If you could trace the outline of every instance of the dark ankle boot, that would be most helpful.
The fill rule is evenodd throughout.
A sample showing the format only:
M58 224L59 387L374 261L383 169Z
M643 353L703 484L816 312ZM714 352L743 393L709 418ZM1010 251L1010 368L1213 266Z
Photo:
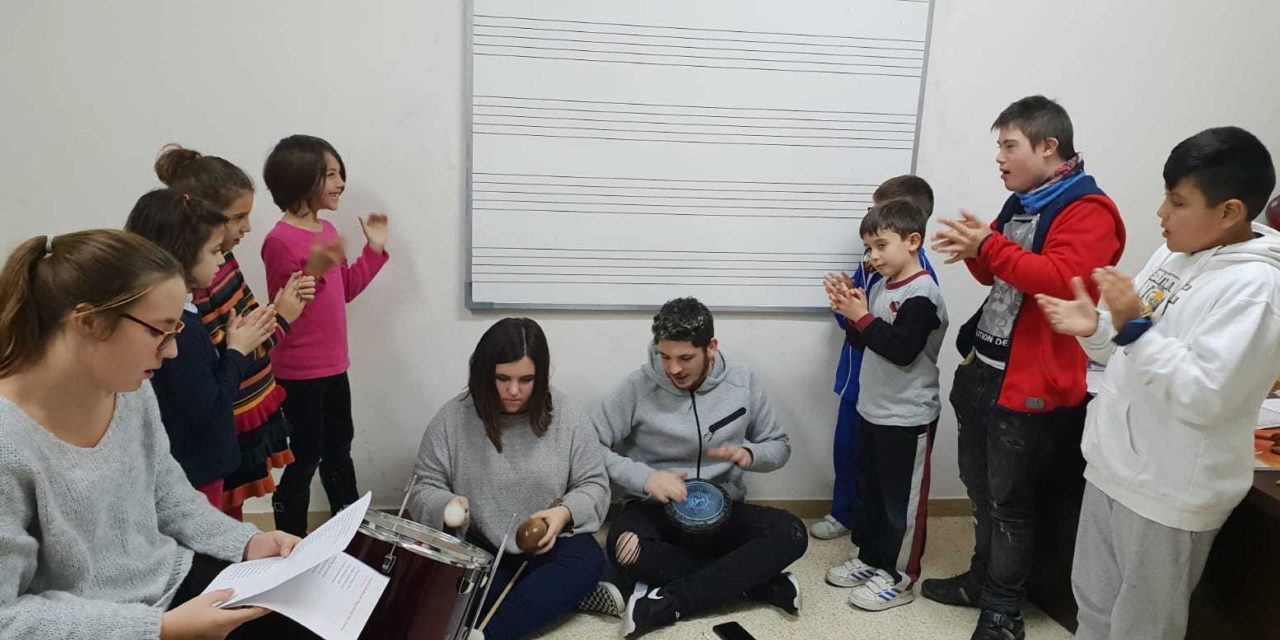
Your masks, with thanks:
M284 494L277 491L272 497L272 502L276 529L302 537L307 534L308 510L310 499L309 492L298 494Z
M353 466L348 466L341 469L328 473L321 471L321 481L329 501L332 515L338 514L342 509L358 500L359 496L356 483L356 478Z

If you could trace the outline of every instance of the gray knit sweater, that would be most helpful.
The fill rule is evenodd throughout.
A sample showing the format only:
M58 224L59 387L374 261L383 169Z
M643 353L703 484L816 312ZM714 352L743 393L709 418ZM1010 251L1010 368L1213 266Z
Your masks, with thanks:
M417 479L410 496L410 513L417 522L439 529L443 524L443 508L455 496L466 496L470 505L470 527L495 546L500 542L514 512L517 527L532 513L546 509L559 498L573 515L573 534L597 532L609 508L610 485L601 458L601 448L591 422L579 408L553 390L553 421L542 438L535 436L525 415L501 416L503 452L499 454L490 440L469 396L465 392L448 401L430 422L423 436L415 469ZM506 552L518 553L513 532Z
M227 561L240 561L247 543L258 529L227 517L212 507L204 496L192 488L172 455L153 392L147 383L139 391L118 395L115 417L102 440L93 448L80 448L57 439L9 401L0 396L0 637L21 639L150 640L159 638L161 617L190 568L195 551Z

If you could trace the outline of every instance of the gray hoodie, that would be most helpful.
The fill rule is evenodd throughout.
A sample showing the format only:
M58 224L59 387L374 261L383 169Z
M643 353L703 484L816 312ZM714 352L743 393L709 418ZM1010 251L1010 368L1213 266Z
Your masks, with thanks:
M631 496L645 496L644 485L652 471L686 472L688 478L700 477L722 486L733 500L744 500L746 491L741 469L727 461L708 457L705 452L724 445L746 446L754 456L750 471L769 472L784 466L790 455L789 438L777 421L759 379L746 367L730 365L719 350L711 373L694 393L676 388L664 372L656 346L648 346L649 362L628 376L618 388L606 398L592 419L604 449L605 466L611 480Z

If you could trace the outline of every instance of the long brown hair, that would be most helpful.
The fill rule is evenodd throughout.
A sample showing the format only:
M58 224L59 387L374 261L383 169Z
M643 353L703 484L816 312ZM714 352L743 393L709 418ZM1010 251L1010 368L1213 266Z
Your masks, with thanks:
M498 452L503 451L500 425L501 403L495 382L495 369L499 365L518 361L528 356L535 365L534 387L527 406L527 414L531 428L537 437L545 435L553 419L553 402L549 387L550 356L545 334L537 323L527 318L505 318L492 325L480 339L471 357L468 390L479 417L485 426L486 433Z
M11 253L0 272L0 379L18 373L40 360L44 355L50 341L71 313L117 310L121 312L159 282L182 275L181 267L172 256L144 238L121 230L102 229L75 232L57 236L38 236L26 240ZM119 319L117 314L107 326L104 335L109 336Z

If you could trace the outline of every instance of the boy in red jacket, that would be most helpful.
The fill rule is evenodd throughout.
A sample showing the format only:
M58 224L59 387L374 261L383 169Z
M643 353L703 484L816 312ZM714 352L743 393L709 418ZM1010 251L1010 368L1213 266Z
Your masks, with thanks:
M1116 204L1099 189L1074 148L1071 120L1062 106L1040 95L1016 100L999 115L991 129L998 132L998 164L1005 187L1013 192L990 227L965 210L960 220L942 220L947 229L935 235L934 251L951 255L947 263L963 260L976 279L992 288L980 310L959 331L956 343L965 359L957 370L950 398L957 415L960 473L976 512L975 549L969 572L951 578L923 581L922 595L938 602L982 609L973 640L1021 640L1024 636L1020 606L1030 574L1040 475L1065 446L1056 435L1084 418L1086 356L1074 339L1054 333L1034 300L1037 294L1069 299L1072 277L1085 277L1095 269L1115 264L1122 253L1126 234Z

